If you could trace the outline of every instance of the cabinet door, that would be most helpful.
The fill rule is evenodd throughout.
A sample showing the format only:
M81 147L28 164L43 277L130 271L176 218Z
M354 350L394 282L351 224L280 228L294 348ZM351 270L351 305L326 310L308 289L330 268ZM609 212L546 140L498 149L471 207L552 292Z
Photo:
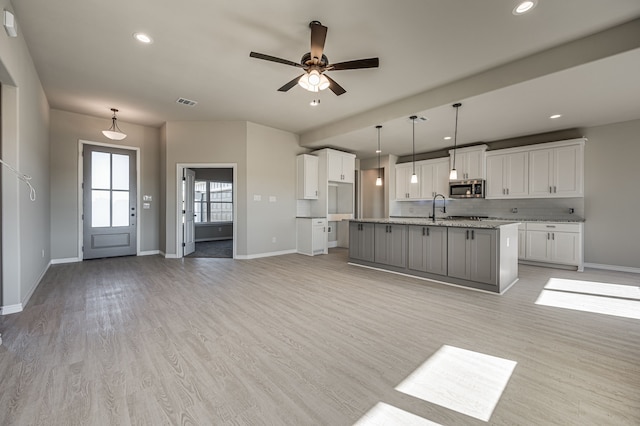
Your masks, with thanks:
M482 151L471 151L466 153L464 162L465 168L465 179L484 179L485 175L484 170L484 163L485 153Z
M411 183L410 180L413 173L413 169L412 164L404 165L396 166L396 200L404 200L405 201L415 199L420 199L420 183ZM420 169L416 169L417 174Z
M426 272L442 275L447 275L447 245L448 247L447 240L448 233L446 227L427 227L426 246Z
M497 252L496 248L498 231L485 229L471 229L471 238L468 240L470 245L470 280L494 285L497 284Z
M373 254L374 250L374 224L366 223L350 222L349 227L349 254L350 258L373 262L374 258Z
M341 155L342 171L342 177L343 175L342 181L348 183L354 183L355 171L355 158L351 155Z
M505 167L504 168L505 159L504 155L487 156L487 167L486 194L487 198L504 198L506 195L506 190L504 181Z
M518 258L521 259L525 259L526 257L526 231L524 230L518 230Z
M340 154L328 150L327 155L327 179L330 181L337 181L339 182L343 180L342 165L342 159Z
M579 233L561 232L553 232L551 242L551 257L552 261L565 264L578 265L580 260L580 237Z
M553 167L553 149L542 149L529 152L529 196L547 197L551 196L553 189L552 173Z
M313 224L312 248L313 254L322 254L326 253L327 245L326 224L321 225Z
M387 237L390 224L375 224L374 227L374 261L377 263L388 264L389 262L387 246L388 244L388 239Z
M408 243L409 247L408 258L408 268L414 270L426 272L427 268L427 263L426 259L427 255L427 244L426 231L427 227L423 226L408 226Z
M465 228L449 228L448 233L448 245L447 249L448 257L448 275L451 277L466 279L470 278L469 264L470 258L470 253L468 241L469 230Z
M554 174L553 193L554 196L578 196L583 194L582 174L582 146L574 145L554 149L554 161L553 170Z
M449 167L449 161L446 159L433 165L433 189L436 194L441 194L448 198L449 194L449 176L450 172Z
M526 236L526 256L527 260L540 261L549 261L551 258L550 244L549 242L551 233L544 231L532 231L528 230Z
M389 265L399 267L406 267L407 262L406 257L407 246L406 229L406 225L389 225L389 231L387 234L387 254L386 258Z
M528 152L519 152L506 155L504 165L504 183L506 190L506 194L508 198L514 198L526 196L529 194L529 190L528 183L529 179L528 164Z
M420 193L422 199L429 199L434 197L436 193L434 187L434 166L431 164L422 164L419 169Z

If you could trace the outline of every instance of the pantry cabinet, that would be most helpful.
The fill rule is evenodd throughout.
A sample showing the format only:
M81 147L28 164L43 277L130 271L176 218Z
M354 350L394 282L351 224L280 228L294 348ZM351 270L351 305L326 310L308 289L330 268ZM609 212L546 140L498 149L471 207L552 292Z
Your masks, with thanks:
M303 154L298 156L297 157L297 199L318 199L318 193L319 187L318 180L319 160L317 156Z

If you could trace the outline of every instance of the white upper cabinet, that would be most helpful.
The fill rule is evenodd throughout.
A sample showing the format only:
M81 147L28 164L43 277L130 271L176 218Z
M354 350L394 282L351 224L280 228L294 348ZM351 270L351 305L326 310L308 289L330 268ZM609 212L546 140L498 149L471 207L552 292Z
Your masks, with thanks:
M580 197L584 195L583 184L583 174L584 140L579 143L538 150L531 150L529 154L529 195L533 197Z
M355 155L333 150L327 150L328 168L328 180L331 181L349 183L354 183L355 167Z
M449 186L449 162L447 158L432 160L421 161L419 179L420 177L420 193L422 199L428 199L432 198L437 194L441 194L448 198Z
M317 156L304 154L297 156L297 199L318 199L319 182L318 181L319 160Z
M408 201L421 199L420 166L418 165L415 166L416 173L418 176L418 183L412 183L410 182L414 167L413 163L404 163L395 165L396 182L395 188L396 190L395 197L397 201Z
M458 176L458 180L481 179L486 179L485 164L485 156L487 145L478 145L465 148L458 148L455 152L455 164ZM454 150L450 150L450 167L453 168L454 162Z
M520 198L527 197L529 192L528 183L529 178L528 167L529 152L515 152L507 154L487 154L486 162L487 166L487 181L486 198Z

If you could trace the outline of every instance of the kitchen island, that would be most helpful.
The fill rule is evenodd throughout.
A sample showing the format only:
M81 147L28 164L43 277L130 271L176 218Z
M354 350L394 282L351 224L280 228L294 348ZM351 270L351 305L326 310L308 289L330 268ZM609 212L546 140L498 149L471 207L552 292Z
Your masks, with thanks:
M418 277L445 283L469 287L496 293L503 293L518 280L518 222L483 220L437 220L414 218L393 218L389 219L354 219L349 222L349 263Z

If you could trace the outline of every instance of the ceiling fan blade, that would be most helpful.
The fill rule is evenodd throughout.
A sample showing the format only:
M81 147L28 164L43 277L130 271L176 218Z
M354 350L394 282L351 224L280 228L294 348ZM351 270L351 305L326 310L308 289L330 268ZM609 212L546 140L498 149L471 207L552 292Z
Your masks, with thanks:
M379 58L375 57L377 58L372 58L355 60L331 64L327 68L327 70L348 70L353 69L374 68L379 67Z
M347 92L346 91L346 90L330 77L328 75L324 74L325 77L329 80L330 84L329 88L335 95L339 96Z
M279 63L283 64L297 67L302 68L302 65L298 63L284 59L268 55L255 52L250 52L250 57Z
M290 81L278 89L278 91L285 92L286 92L295 86L298 82L298 80L305 74L303 74L299 76Z
M310 51L312 59L317 58L319 63L322 59L323 53L326 37L327 31L327 27L320 24L320 22L314 21L310 23L311 33L311 51Z

